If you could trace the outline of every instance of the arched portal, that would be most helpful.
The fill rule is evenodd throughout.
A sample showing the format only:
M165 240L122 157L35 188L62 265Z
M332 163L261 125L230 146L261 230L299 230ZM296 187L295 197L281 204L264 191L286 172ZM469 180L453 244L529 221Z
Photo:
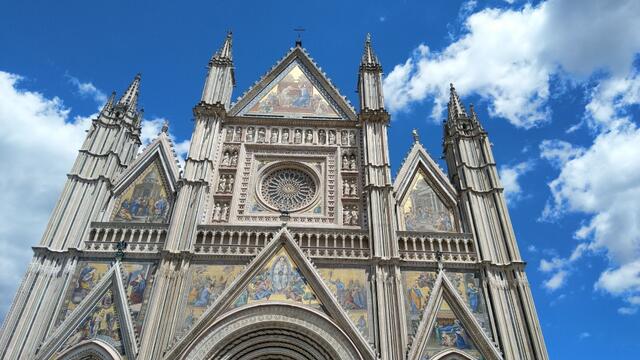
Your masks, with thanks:
M282 303L270 303L242 307L226 314L195 338L183 353L182 359L197 360L340 360L359 360L364 359L351 340L326 315L302 306Z
M92 340L83 341L59 354L56 358L64 360L121 360L122 358L118 352L114 348L102 341L97 339L90 339Z

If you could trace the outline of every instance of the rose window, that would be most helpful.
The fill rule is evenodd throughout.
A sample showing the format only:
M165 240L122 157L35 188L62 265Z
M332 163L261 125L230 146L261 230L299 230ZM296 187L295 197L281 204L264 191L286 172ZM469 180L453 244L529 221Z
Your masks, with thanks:
M298 210L310 204L314 199L316 192L316 184L311 175L302 170L287 168L285 169L278 169L267 174L262 181L260 191L263 199L265 203L275 209L287 211Z

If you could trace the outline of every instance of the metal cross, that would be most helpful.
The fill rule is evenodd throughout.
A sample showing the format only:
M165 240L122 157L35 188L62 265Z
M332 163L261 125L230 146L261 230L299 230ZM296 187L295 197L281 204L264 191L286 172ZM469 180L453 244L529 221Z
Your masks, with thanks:
M300 27L298 28L294 28L293 30L298 34L296 42L295 41L296 46L302 46L302 42L301 37L302 31L303 33L306 29Z

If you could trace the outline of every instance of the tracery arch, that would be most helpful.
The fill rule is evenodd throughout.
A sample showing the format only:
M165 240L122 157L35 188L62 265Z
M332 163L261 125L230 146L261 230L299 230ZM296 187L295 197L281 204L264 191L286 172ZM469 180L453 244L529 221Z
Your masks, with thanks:
M326 316L317 311L297 305L280 303L269 303L246 306L230 312L203 332L198 338L192 341L182 358L187 359L244 360L253 359L314 360L359 360L364 359L345 333Z
M61 360L122 360L121 354L108 344L98 339L90 339L92 340L83 341L59 354L57 358Z

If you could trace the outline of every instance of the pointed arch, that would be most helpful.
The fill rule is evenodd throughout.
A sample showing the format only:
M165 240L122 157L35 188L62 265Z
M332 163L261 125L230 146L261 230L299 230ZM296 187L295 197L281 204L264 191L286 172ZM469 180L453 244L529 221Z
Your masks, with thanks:
M460 218L458 214L457 203L458 196L457 192L441 169L429 155L419 142L414 143L395 180L394 186L397 208L397 218L400 230L409 231L433 231L456 232L460 231Z
M445 270L441 270L438 275L430 298L417 332L410 347L407 359L412 360L418 360L426 356L437 355L446 360L445 355L451 353L449 349L455 349L458 344L454 346L441 346L442 350L437 347L437 354L428 354L429 340L436 330L436 321L443 308L449 312L457 322L453 321L454 325L460 332L465 334L473 345L471 348L476 350L486 360L501 360L502 357L467 306L445 274ZM474 359L468 352L457 348L457 351L465 355L469 358Z
M95 359L100 360L121 360L123 359L119 352L110 345L100 340L93 339L83 341L68 349L60 353L57 358L61 360L85 360L89 359L91 360Z
M172 144L167 134L162 132L134 161L124 173L119 177L114 186L113 191L114 195L110 212L110 220L122 222L151 222L168 223L177 187L177 180L179 176L179 169L176 156L172 149Z
M304 278L320 306L315 311L319 313L323 312L338 327L343 331L364 359L375 359L375 353L366 340L356 327L347 314L341 307L315 268L296 243L287 228L283 226L273 238L247 266L245 270L226 288L213 305L201 315L199 319L187 333L172 348L165 356L169 359L184 357L194 345L194 339L199 338L223 317L227 313L262 304L266 305L273 302L265 302L245 305L236 309L235 303L250 283L283 248L296 265L300 275ZM310 310L315 308L304 305L299 305L295 302L286 303L278 301L272 303L285 304L292 306L302 306Z
M329 80L302 47L296 46L279 61L253 86L232 106L229 112L229 116L259 116L281 118L293 117L309 119L342 120L356 121L357 117L353 108L348 101ZM278 86L282 81L287 82L290 76L295 86L286 83L280 90ZM293 94L300 106L289 106L293 100L288 96ZM282 107L278 100L284 100L287 106ZM286 93L285 89L291 90L292 94ZM274 104L280 108L279 110L274 108Z
M126 291L122 277L122 268L120 262L116 261L109 270L89 293L61 324L53 334L42 344L41 349L37 355L37 359L49 359L58 351L66 352L67 348L72 348L84 341L90 341L98 338L104 342L108 342L110 346L124 356L134 358L138 351L138 344L131 314L126 295ZM101 333L97 331L91 331L97 322L107 333Z

